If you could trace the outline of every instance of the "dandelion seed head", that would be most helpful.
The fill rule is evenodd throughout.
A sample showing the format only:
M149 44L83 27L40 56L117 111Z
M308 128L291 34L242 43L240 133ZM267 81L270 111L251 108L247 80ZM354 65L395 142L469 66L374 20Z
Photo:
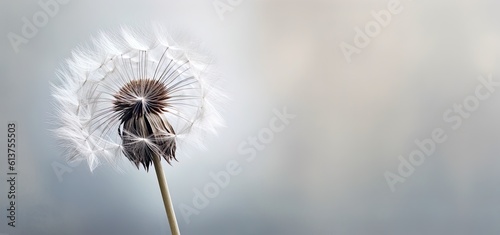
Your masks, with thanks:
M179 145L189 144L202 147L204 132L215 132L216 127L224 124L215 107L224 97L215 84L217 79L210 70L205 57L197 54L191 47L175 42L166 31L157 25L138 30L123 26L119 31L108 33L101 32L98 37L92 38L93 46L77 48L72 52L72 56L58 73L60 84L53 86L53 96L57 104L56 113L58 126L55 130L71 160L87 160L91 171L104 160L115 165L120 158L126 158L138 167L142 165L148 171L154 157L164 158L169 164L176 159L176 151Z

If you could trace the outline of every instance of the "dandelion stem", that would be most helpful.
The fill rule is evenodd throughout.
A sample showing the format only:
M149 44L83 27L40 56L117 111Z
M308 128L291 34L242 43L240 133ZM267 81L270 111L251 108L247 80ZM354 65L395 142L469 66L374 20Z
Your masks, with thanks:
M160 157L154 155L153 160L154 166L163 200L168 219L172 235L180 235L180 231L178 226L177 221L175 214L174 209L168 187L165 175L164 174L160 160Z

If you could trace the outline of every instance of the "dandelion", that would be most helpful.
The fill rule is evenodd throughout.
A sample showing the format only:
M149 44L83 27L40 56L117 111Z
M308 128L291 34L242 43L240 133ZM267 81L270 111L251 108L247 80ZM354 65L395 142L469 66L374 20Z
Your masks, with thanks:
M92 46L82 47L73 51L64 68L59 71L60 84L53 86L53 93L57 106L56 114L58 126L55 131L67 153L69 161L87 160L92 172L100 163L108 162L115 167L120 159L127 159L139 169L141 165L147 171L154 165L172 233L179 234L178 226L160 161L162 157L169 165L176 159L176 149L185 144L191 144L199 147L203 146L203 137L206 132L216 133L216 128L222 124L222 120L214 106L224 97L215 86L214 76L209 70L207 58L196 53L190 47L175 42L160 26L155 25L146 29L139 30L122 27L120 32L111 34L103 33L93 39Z

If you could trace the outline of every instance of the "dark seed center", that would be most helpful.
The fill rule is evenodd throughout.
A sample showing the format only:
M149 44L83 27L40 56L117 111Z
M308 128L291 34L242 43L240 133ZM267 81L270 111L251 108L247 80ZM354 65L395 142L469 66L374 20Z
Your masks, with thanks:
M166 87L159 81L148 79L141 79L131 81L122 87L114 96L113 107L114 111L118 113L121 123L118 131L122 141L124 155L138 167L141 163L147 171L154 157L163 157L169 164L172 160L176 160L175 155L176 146L174 129L170 124L161 114L165 111L169 97Z
M152 114L159 114L163 112L167 105L168 95L167 88L160 81L149 79L140 79L131 81L122 87L114 97L115 99L113 103L115 111L121 113L120 118L122 121L130 118L143 116L147 113Z

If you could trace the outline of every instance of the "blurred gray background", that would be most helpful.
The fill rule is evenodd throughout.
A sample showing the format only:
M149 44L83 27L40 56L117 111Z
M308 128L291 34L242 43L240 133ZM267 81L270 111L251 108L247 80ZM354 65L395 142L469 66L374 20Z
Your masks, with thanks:
M170 234L154 173L136 170L126 162L125 173L104 165L91 174L86 164L68 165L49 130L50 115L53 111L49 83L55 81L55 72L76 46L90 42L90 37L100 30L115 29L121 25L146 23L152 20L176 27L201 41L216 59L231 99L223 113L228 125L215 137L207 138L207 151L185 150L173 167L164 165L182 234L284 234L352 235L365 234L500 234L500 203L500 93L493 91L488 99L479 101L477 109L455 130L443 118L444 113L474 94L480 83L476 77L492 75L494 81L500 81L500 14L500 2L492 0L466 1L441 0L399 1L399 12L371 38L367 46L352 54L350 64L341 49L342 41L353 46L357 27L364 31L366 25L376 21L372 12L388 11L397 1L283 0L253 1L108 1L71 0L58 9L28 42L19 45L17 54L7 36L11 32L21 35L24 17L31 21L43 9L39 3L43 1L1 1L0 6L0 111L1 178L6 179L6 143L7 123L14 120L18 125L18 188L16 229L7 226L7 181L0 182L0 233L12 235L47 234ZM383 175L388 171L397 173L400 155L405 159L417 148L414 141L429 138L435 128L443 128L448 138L402 183L397 183L393 193ZM240 163L242 171L203 208L185 220L179 208L181 204L193 206L194 189L202 190L212 179L208 174L223 170L232 159ZM239 145L268 127L276 109L284 109L297 116L261 150L252 162L238 152ZM221 19L216 7L229 6ZM66 170L59 178L53 166Z

